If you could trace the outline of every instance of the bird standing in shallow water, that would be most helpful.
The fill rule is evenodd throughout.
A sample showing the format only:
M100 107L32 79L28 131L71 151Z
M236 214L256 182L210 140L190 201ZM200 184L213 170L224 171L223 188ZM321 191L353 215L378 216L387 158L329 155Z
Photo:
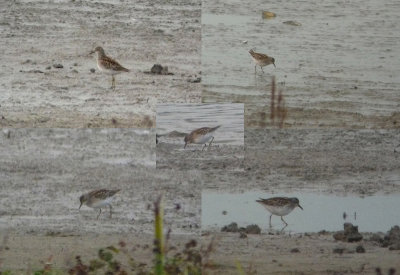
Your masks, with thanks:
M112 76L112 83L111 90L112 88L115 92L115 75L120 73L123 72L127 72L131 71L125 68L116 61L106 55L103 48L98 46L89 54L97 53L97 63L99 70L100 70L104 73Z
M264 54L254 52L252 49L249 52L253 59L256 65L255 66L255 74L257 65L259 65L264 74L263 67L271 64L273 64L275 68L275 59Z
M99 208L100 210L98 215L97 218L98 219L101 213L101 208L108 205L110 209L110 219L112 216L112 208L111 204L113 197L116 193L120 191L119 189L113 190L100 189L98 190L94 190L81 196L80 197L80 203L79 210L83 204L87 205L88 207L95 208Z
M264 199L260 199L256 201L262 205L271 213L269 221L269 226L272 227L271 225L271 221L272 215L280 216L282 221L285 223L285 227L288 225L284 219L283 220L283 216L285 216L292 212L295 207L299 207L303 210L304 209L300 206L299 201L297 198L280 197L272 197L274 198Z

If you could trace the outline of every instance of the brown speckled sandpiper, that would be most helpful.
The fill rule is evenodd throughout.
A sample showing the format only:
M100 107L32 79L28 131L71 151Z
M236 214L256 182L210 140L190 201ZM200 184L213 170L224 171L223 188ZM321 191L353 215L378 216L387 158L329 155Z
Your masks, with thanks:
M101 189L97 189L99 190L94 190L88 193L84 194L80 196L80 203L79 210L83 204L84 204L89 207L94 208L99 208L100 210L98 215L97 218L98 219L101 213L101 208L108 205L110 209L110 219L112 216L112 208L111 204L113 197L116 193L120 191L119 189L113 190Z
M202 151L207 146L206 142L210 141L209 144L209 149L214 139L214 137L212 134L214 131L218 129L221 125L211 128L209 127L205 127L193 130L192 132L185 136L184 141L185 143L184 148L186 148L187 144L193 143L194 144L204 144Z
M97 53L97 63L99 70L106 74L111 75L112 77L112 83L111 90L112 88L115 92L115 75L116 75L122 72L127 72L131 71L125 68L116 61L106 55L103 48L101 47L96 47L92 52L91 50L91 54L96 53Z
M264 74L263 67L271 64L273 64L276 68L275 64L275 60L273 57L267 56L267 55L255 52L251 49L249 52L253 59L256 65L255 66L255 73L257 65L261 67L261 69L263 72Z
M284 219L283 220L283 216L285 216L292 212L295 207L299 207L303 210L304 209L300 206L298 198L292 197L294 198L282 197L273 197L268 199L264 199L260 198L260 199L256 201L262 205L271 213L269 221L269 225L271 228L271 221L272 215L280 216L282 221L284 222L286 226L288 225Z

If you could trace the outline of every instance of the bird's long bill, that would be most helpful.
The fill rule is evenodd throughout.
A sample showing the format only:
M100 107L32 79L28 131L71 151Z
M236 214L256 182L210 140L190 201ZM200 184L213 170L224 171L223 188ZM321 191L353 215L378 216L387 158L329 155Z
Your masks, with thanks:
M79 211L82 205L82 202L81 202L79 207L78 209Z
M92 51L89 52L89 55L94 54L96 52L92 50Z
M297 204L297 205L300 209L305 210L299 205L301 204Z

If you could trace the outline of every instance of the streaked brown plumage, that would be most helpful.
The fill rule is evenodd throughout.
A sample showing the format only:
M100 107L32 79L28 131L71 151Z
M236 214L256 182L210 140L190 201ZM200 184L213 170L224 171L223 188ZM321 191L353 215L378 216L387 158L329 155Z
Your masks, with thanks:
M298 208L304 209L300 206L299 201L297 198L280 197L273 197L273 198L256 200L256 202L260 203L262 205L271 213L269 221L270 228L271 226L271 221L272 215L275 215L280 216L282 221L284 222L286 226L288 225L286 222L283 218L283 216L287 215L296 207L300 207Z
M80 196L80 203L79 210L83 204L87 205L89 207L95 208L99 208L100 210L98 215L97 218L98 219L101 213L101 207L106 206L108 205L110 209L110 219L112 216L112 205L111 207L112 198L116 193L120 191L120 189L111 190L103 189L97 189L99 190L94 190L88 193L84 194Z
M220 127L222 126L220 125L212 128L208 127L204 127L193 130L192 132L185 136L184 141L185 143L184 148L186 148L187 144L193 143L196 144L204 144L203 151L206 146L208 146L206 144L210 139L209 148L210 148L212 141L213 143L214 138L211 134Z
M249 52L253 59L256 65L255 66L255 73L257 65L259 65L262 71L264 72L262 67L272 64L276 67L275 64L275 59L272 57L267 56L267 55L255 52L251 49Z
M106 55L103 48L101 47L96 47L91 53L91 54L96 52L97 54L97 64L99 69L103 72L112 76L112 84L111 88L115 91L115 75L120 73L123 72L127 72L131 71L125 68L116 61Z

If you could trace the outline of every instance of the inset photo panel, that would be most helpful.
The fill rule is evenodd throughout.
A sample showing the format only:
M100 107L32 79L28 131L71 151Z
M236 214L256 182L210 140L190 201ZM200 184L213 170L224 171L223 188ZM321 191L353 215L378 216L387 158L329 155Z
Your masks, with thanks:
M240 102L245 104L245 126L255 128L294 128L298 129L317 128L400 128L400 98L398 94L400 83L398 75L400 49L394 41L399 41L399 32L393 32L395 23L398 27L398 13L389 7L400 7L392 0L388 0L388 6L375 3L365 6L365 2L358 0L350 5L330 2L329 7L310 1L285 3L255 0L248 2L244 5L237 1L225 0L216 1L204 0L202 4L202 52L201 56L203 89L202 96L202 103ZM385 20L379 24L373 24L378 17Z
M157 126L156 143L156 153L157 169L201 170L214 169L221 169L233 171L242 170L244 166L244 104L230 104L161 104L157 105L157 111L156 122Z
M1 272L5 270L12 274L37 274L36 270L43 270L43 266L48 266L49 274L67 274L77 263L78 256L83 266L95 261L103 262L104 257L98 255L110 254L116 263L121 263L121 270L127 271L118 274L138 274L138 265L146 275L153 270L155 228L164 228L164 236L168 243L175 248L174 253L185 250L185 244L198 240L200 231L200 179L193 173L180 173L170 170L161 170L156 173L155 148L155 129L35 129L3 129L0 133L0 230ZM97 266L97 274L103 274L102 266ZM126 262L127 259L134 259L135 266ZM154 222L163 219L163 224ZM116 249L125 252L118 254Z
M24 2L16 1L0 1L1 30L0 35L1 69L0 74L0 127L39 128L155 128L155 105L160 102L178 102L201 103L201 0L177 1L160 1L146 0L138 2L113 0L109 1L63 1L47 2L29 0Z
M400 131L391 129L353 129L245 129L245 171L241 173L209 171L202 176L201 212L202 246L214 248L212 256L205 260L204 267L217 263L211 273L206 267L203 274L233 274L237 269L237 261L250 274L375 274L375 270L381 269L383 274L394 274L389 271L399 267L399 253L400 189ZM358 263L361 271L354 272L354 262Z

